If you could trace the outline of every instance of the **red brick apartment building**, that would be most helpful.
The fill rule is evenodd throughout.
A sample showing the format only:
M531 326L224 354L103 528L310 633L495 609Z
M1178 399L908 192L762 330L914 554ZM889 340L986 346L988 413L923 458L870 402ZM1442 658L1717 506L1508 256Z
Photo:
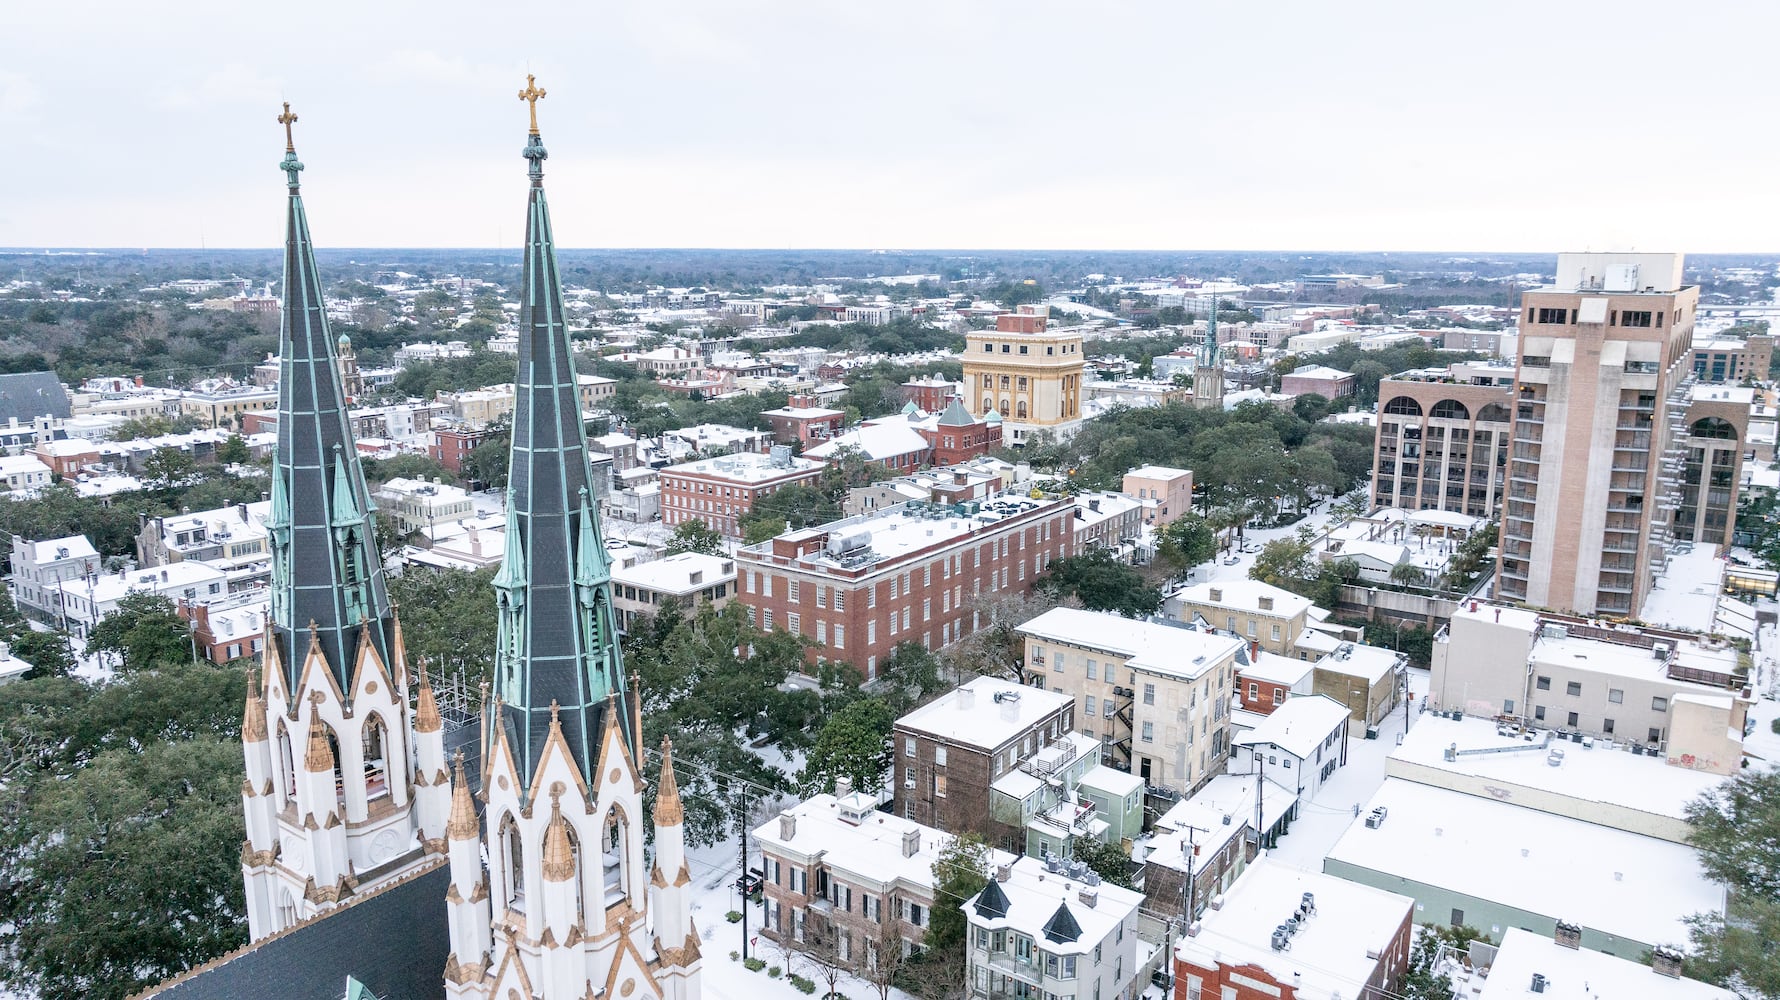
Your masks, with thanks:
M1002 493L985 501L953 505L913 502L787 534L737 551L738 598L761 628L778 628L815 639L810 658L849 662L871 679L879 663L898 643L914 640L931 649L956 641L979 627L975 598L986 593L1028 590L1050 561L1075 553L1072 501Z
M440 429L434 433L435 442L429 446L430 457L452 473L462 476L465 464L471 452L488 438L488 432L484 430L473 430L466 427Z
M739 520L752 510L755 501L787 485L814 480L821 475L824 463L786 454L782 448L772 455L745 452L666 467L659 472L663 524L671 528L686 520L700 519L726 537L740 538Z

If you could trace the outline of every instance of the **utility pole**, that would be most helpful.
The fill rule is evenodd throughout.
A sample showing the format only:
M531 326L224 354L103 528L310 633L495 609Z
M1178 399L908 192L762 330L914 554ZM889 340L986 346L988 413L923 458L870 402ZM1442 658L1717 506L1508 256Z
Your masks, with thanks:
M1255 827L1257 848L1263 847L1266 828L1264 824L1264 759L1255 746L1251 744L1250 748L1256 767L1256 779Z
M1185 927L1191 927L1196 917L1196 881L1194 868L1198 850L1193 838L1194 832L1205 832L1209 834L1210 830L1189 825L1186 826L1187 834L1183 849L1186 865L1187 877L1184 889L1187 897L1185 915Z
M741 803L738 819L740 831L739 872L737 884L741 894L742 931L743 929L741 953L744 961L748 959L749 933L748 908L749 904L748 839L748 821L747 788L744 784L740 787Z

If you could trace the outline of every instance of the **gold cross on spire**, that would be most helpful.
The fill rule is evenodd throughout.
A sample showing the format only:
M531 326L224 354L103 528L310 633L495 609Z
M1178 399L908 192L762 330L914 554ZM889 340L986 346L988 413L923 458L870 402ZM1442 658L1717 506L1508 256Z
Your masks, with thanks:
M539 135L536 113L536 104L538 100L546 97L546 90L535 85L535 75L527 73L528 86L517 94L520 99L528 102L530 113L530 135Z
M287 138L287 152L294 152L294 140L291 127L293 123L298 122L298 116L290 111L290 102L283 102L283 113L276 118L277 122L284 125Z

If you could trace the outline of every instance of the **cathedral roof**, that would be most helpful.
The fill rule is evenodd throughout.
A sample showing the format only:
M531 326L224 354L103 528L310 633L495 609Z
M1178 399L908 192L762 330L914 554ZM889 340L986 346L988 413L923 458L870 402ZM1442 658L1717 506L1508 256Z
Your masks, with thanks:
M298 179L302 166L290 142L280 168L287 174L288 202L282 312L277 444L272 472L272 631L292 688L301 675L311 622L320 647L341 689L349 687L349 670L364 627L383 662L391 663L390 610L371 519L372 506L348 421L346 404Z
M280 934L252 944L138 995L138 1000L234 1000L245 997L277 996L281 1000L341 1000L347 976L352 976L381 998L442 996L442 975L451 949L447 907L443 903L449 884L449 868L442 864L370 891Z
M581 409L577 371L572 359L542 167L547 152L535 130L523 151L530 179L507 508L507 553L495 583L501 606L495 681L501 707L495 723L504 726L523 782L529 782L550 734L554 704L560 706L561 736L584 778L592 777L607 711L614 711L633 758L641 760L629 711L619 650L616 618L610 603L610 564L600 531Z

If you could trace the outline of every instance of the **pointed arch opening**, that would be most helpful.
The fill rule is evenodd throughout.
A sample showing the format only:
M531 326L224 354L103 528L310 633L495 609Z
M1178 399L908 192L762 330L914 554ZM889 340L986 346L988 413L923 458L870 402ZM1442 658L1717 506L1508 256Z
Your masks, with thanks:
M290 805L295 801L296 771L293 746L286 719L280 718L277 729L278 779L278 789L281 807Z
M574 891L573 913L575 922L585 927L586 910L585 903L585 886L583 878L582 852L579 838L573 825L566 827L575 876L572 880Z
M362 731L361 744L363 763L363 780L367 801L390 797L391 791L388 770L389 734L380 714L373 712L368 716Z
M289 888L284 888L278 906L278 916L277 929L281 930L290 928L298 922L299 916L296 903L293 895Z
M333 764L332 773L336 802L340 809L343 817L345 815L346 803L344 776L341 769L342 760L340 743L337 735L332 726L323 723Z
M628 817L615 804L607 810L601 830L601 890L603 906L609 907L625 900L627 895L625 855L627 851Z
M525 898L524 864L523 859L523 842L519 826L511 813L505 815L499 827L498 841L501 854L501 872L504 883L505 903L508 908L523 911Z

